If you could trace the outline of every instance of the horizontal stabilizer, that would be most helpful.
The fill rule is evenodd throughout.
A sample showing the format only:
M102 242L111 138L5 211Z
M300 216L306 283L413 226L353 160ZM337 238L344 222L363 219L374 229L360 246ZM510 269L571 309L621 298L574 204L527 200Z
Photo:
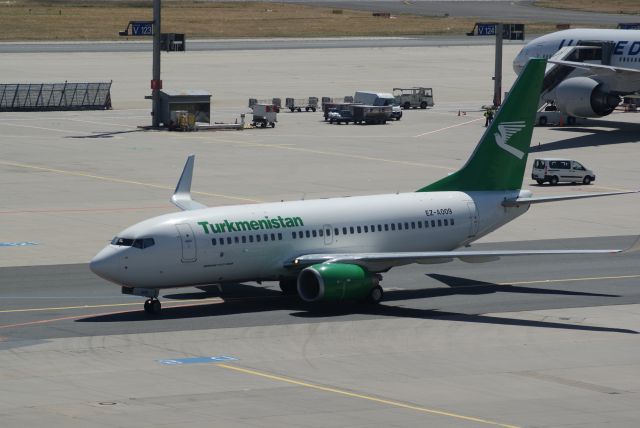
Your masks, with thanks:
M521 205L541 203L562 201L569 200L589 198L618 195L626 194L639 193L640 191L623 191L621 192L611 192L591 194L568 195L548 197L536 197L520 198L509 200L504 200L501 204L505 207L517 207Z
M192 180L195 155L190 155L187 160L174 193L171 198L171 202L182 210L194 210L206 208L206 206L197 202L192 200L191 195L191 184Z

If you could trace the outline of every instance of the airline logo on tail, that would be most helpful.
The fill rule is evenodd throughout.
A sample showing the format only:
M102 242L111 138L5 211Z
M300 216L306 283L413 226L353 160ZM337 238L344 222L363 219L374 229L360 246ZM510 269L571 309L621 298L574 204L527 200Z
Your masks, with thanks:
M525 127L525 121L515 121L513 122L504 122L498 125L498 132L494 133L495 140L497 145L501 148L519 159L522 159L525 153L519 150L514 147L507 144L509 139L515 134L521 130Z

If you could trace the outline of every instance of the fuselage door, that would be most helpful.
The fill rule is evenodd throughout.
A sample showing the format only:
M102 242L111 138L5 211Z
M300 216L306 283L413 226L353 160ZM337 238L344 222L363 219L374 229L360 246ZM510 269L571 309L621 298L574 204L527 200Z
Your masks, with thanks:
M185 224L177 224L176 227L178 231L180 238L181 243L182 255L181 259L183 263L188 263L197 261L197 253L195 236L191 227L189 224L183 223Z
M475 237L478 231L479 225L478 214L476 206L473 201L467 201L467 204L469 212L470 229L468 238Z
M324 236L324 241L325 245L331 245L333 242L333 236L332 229L331 225L327 224L325 224L324 226L323 224Z

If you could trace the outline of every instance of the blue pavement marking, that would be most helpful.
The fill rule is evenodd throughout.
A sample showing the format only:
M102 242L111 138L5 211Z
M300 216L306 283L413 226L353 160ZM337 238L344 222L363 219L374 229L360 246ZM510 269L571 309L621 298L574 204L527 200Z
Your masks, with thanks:
M239 359L227 356L213 356L211 357L197 357L189 358L173 359L169 359L157 360L159 363L167 365L175 365L194 364L203 363L222 362L235 361Z
M0 247L10 247L25 246L29 246L38 245L38 243L36 242L0 242Z

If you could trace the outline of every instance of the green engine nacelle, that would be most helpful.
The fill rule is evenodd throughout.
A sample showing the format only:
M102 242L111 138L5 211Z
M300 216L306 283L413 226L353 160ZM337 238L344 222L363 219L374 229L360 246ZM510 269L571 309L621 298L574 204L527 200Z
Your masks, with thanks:
M305 302L330 301L337 301L353 299L357 300L366 298L371 290L378 284L378 277L361 266L351 264L330 263L326 264L319 264L313 265L302 270L298 276L297 285L298 294Z

